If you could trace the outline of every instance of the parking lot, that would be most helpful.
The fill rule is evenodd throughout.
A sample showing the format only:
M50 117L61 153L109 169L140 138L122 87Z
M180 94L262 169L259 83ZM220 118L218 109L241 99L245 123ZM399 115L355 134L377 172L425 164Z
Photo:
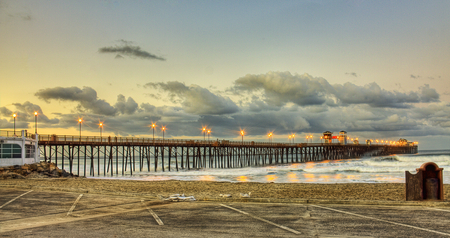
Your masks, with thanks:
M412 206L361 206L355 205L270 203L234 202L165 202L159 199L150 199L131 197L27 190L0 188L0 237L101 237L105 236L116 237L241 237L408 237L450 237L450 209Z

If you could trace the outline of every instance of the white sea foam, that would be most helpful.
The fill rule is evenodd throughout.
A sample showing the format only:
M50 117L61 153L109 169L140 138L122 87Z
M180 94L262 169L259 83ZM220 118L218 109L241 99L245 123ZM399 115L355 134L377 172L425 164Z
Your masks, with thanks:
M216 169L184 170L168 172L139 172L132 175L114 177L114 178L152 181L165 180L200 181L252 182L261 182L265 183L269 182L282 183L393 183L404 183L405 171L415 172L423 163L430 162L436 163L440 168L444 168L444 183L450 183L450 151L441 151L435 152L431 151L412 155L397 155L340 160L288 164L272 166L229 169Z

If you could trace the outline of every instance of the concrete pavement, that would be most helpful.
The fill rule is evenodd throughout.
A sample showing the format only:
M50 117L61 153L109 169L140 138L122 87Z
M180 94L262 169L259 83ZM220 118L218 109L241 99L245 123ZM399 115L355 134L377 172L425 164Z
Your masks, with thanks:
M450 207L397 206L341 204L323 203L289 203L243 202L223 199L215 201L177 202L168 203L161 200L137 197L46 191L36 191L12 188L0 188L0 237L112 237L450 237Z

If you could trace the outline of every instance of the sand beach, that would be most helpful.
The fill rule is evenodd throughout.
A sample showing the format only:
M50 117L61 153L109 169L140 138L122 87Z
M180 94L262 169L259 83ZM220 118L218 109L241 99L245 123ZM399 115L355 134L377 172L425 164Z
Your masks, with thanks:
M9 179L0 181L0 187L7 187L26 188L38 190L48 190L81 192L99 194L108 194L134 196L160 197L161 196L166 197L172 194L183 193L187 196L193 196L197 199L219 198L221 194L230 194L234 197L238 198L240 193L251 193L252 198L302 199L350 200L389 201L404 201L405 185L397 183L354 183L322 184L300 183L262 183L244 182L238 183L222 182L200 181L142 181L117 179L101 179L81 178L46 178L24 179ZM448 185L444 185L444 189L446 202L450 196L450 190Z

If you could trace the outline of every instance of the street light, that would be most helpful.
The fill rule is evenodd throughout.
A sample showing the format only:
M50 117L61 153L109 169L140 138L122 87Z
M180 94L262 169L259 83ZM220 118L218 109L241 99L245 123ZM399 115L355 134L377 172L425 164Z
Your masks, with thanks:
M38 112L36 111L34 112L35 118L35 134L37 134L37 118Z
M102 133L103 123L101 122L99 123L100 133L100 137L102 137Z
M79 117L78 122L80 126L80 139L79 139L81 142L81 125L83 120L81 119L83 118L80 118Z
M295 143L295 139L294 141L295 137L295 134L292 134L292 143Z
M243 143L243 138L245 134L244 130L240 130L240 133L242 137L242 145Z
M151 127L152 125L153 135L153 143L154 141L154 132L156 125L157 124L153 123L152 123Z
M289 135L288 137L289 139L289 143L291 143L291 137L293 136Z
M14 137L16 134L15 130L16 126L16 120L17 114L15 113L13 114L14 122Z
M271 142L271 138L273 135L273 133L271 132L268 134L269 142Z
M161 130L163 131L163 143L164 141L164 135L166 128L165 126L162 126Z
M208 141L210 141L211 128L210 130L209 128L207 132L208 134Z
M206 140L206 127L203 127L202 130L203 135L204 133L204 140Z

